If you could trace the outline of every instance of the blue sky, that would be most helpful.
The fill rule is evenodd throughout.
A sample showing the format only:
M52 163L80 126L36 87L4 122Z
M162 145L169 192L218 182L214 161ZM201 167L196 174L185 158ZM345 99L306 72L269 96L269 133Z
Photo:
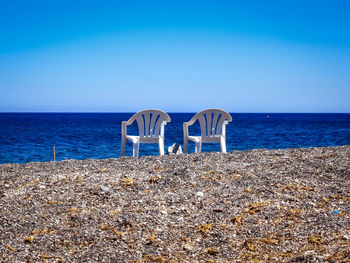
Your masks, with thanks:
M211 107L223 108L231 112L350 112L350 1L301 1L297 0L285 1L189 1L64 1L37 1L1 0L0 5L0 112L133 112L147 108L158 108L170 112L194 112Z

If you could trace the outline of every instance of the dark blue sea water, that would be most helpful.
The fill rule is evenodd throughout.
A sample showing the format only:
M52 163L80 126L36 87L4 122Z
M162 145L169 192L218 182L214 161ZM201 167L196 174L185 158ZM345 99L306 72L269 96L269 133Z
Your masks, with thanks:
M120 156L121 128L121 121L129 119L133 113L0 113L0 163L24 163L34 161L53 161L53 145L56 150L56 160L96 158L115 158ZM227 127L227 150L247 150L255 148L279 149L284 148L329 146L350 145L350 114L253 114L231 113L233 120ZM183 144L183 138L182 123L190 119L195 113L169 113L172 121L165 126L165 146L167 147L176 142ZM140 149L140 156L149 155L158 155L157 145L141 144ZM203 144L202 151L220 151L219 144ZM132 144L127 142L126 155L132 155ZM190 134L199 133L199 128L191 127ZM194 144L190 142L189 147L190 152L194 152ZM136 133L136 126L127 130Z

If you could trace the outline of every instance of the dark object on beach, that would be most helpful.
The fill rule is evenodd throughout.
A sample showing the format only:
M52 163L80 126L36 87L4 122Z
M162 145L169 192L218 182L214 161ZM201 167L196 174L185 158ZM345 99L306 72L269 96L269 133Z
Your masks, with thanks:
M168 146L167 152L167 155L176 154L182 154L182 149L180 144L176 143L172 144L169 148Z

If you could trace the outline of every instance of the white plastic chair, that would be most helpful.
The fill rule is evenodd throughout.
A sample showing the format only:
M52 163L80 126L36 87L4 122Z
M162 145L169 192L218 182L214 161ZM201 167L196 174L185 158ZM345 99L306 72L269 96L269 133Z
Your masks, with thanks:
M152 109L141 111L135 114L127 121L122 121L122 131L121 152L121 156L124 156L125 152L126 140L130 140L133 144L133 157L139 157L139 143L158 143L160 155L164 155L164 126L171 120L168 114L163 111ZM127 135L127 126L132 124L135 120L137 121L139 133L139 136Z
M226 125L233 120L229 113L223 110L217 109L208 109L202 111L198 113L189 121L183 123L184 141L184 152L187 153L188 151L188 140L194 141L195 145L195 152L201 152L202 143L220 143L221 152L226 152ZM201 136L189 136L188 127L194 124L198 119L201 131Z

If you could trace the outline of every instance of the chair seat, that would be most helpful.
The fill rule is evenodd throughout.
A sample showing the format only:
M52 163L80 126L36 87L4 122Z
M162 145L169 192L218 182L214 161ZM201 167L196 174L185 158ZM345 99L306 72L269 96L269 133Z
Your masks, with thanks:
M153 138L147 137L143 137L131 135L127 135L126 138L128 140L132 142L133 143L147 143L145 144L150 143L150 144L154 143L158 143L160 139L163 139L160 137Z
M198 142L215 143L220 142L222 136L220 135L216 136L205 137L199 136L188 136L188 139L194 142Z
M128 135L127 134L126 139L132 142L133 143L138 143L139 141L139 136L132 136Z
M194 142L200 142L202 138L200 137L202 136L188 136L188 139Z

